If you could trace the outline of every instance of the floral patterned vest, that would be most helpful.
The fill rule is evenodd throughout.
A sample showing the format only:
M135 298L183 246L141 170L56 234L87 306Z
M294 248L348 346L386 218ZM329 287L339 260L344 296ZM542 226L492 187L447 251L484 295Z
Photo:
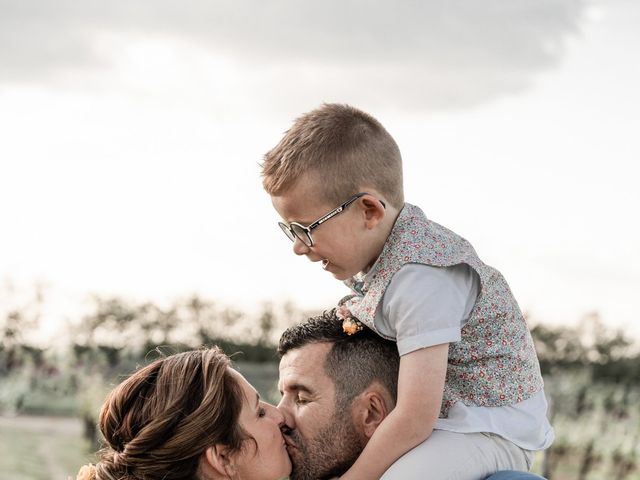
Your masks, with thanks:
M543 384L538 361L531 336L522 314L503 276L495 269L484 264L468 241L442 226L427 219L421 209L406 203L399 215L380 256L366 277L357 276L345 281L355 294L344 303L352 315L379 334L374 324L375 312L393 275L406 263L416 263L439 267L467 264L478 273L481 284L481 290L468 320L461 330L461 340L450 345L443 401L440 416L446 417L451 406L457 401L476 406L506 406L522 401L542 389Z

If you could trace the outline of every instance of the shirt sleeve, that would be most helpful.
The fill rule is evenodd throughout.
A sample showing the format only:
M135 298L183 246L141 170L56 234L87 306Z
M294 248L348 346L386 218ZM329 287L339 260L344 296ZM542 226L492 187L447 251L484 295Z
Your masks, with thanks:
M472 310L480 290L480 283L478 275L470 266L463 264L447 267L436 267L420 264L406 264L393 277L387 288L376 313L375 324L381 333L396 339L399 354L404 355L418 349L441 344L459 341L461 337L461 329Z

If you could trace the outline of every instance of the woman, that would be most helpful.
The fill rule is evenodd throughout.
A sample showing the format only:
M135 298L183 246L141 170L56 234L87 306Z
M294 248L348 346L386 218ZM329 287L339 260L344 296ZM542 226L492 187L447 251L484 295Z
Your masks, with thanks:
M99 452L99 463L82 467L77 478L81 480L179 480L206 480L223 479L274 480L287 477L292 468L280 430L284 420L276 408L259 400L259 395L241 374L230 367L228 358L218 347L177 354L157 360L136 372L112 391L102 408L99 425L107 446Z

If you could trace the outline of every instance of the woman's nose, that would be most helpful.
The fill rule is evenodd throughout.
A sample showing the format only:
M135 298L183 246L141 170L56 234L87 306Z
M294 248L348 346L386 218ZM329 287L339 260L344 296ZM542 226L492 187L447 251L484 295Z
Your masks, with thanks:
M272 405L269 405L269 414L278 425L281 426L285 423L285 421L283 413L276 407Z

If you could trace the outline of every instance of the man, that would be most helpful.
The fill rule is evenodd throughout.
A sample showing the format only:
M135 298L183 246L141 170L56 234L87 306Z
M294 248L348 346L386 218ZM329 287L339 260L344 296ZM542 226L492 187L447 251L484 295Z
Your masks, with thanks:
M399 356L394 342L384 340L367 328L351 336L343 333L341 321L331 311L285 330L280 340L278 350L281 357L279 388L283 397L278 407L285 417L284 435L293 466L291 480L300 480L331 478L343 474L357 458L377 427L395 406L399 360Z
M376 429L395 406L400 359L394 342L385 340L367 328L352 335L344 334L341 323L333 310L287 329L281 336L278 351L281 357L279 387L282 397L278 407L285 417L283 432L293 467L290 480L328 479L342 475L355 461ZM396 461L383 476L383 480L428 478L429 467L426 463L421 444ZM514 472L503 472L496 478L505 479L541 478L533 475ZM436 461L453 462L460 460L445 453Z

